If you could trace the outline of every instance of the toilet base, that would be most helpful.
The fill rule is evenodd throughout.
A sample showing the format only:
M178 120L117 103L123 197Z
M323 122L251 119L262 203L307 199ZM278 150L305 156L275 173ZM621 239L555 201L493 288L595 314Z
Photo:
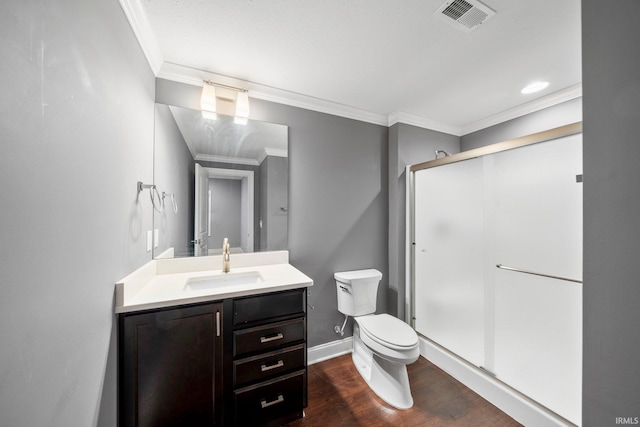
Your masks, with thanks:
M354 328L352 360L357 369L372 390L384 401L398 409L410 409L413 405L413 399L411 394L406 365L402 363L392 362L385 359L377 355L363 343L359 336L360 332L357 323Z

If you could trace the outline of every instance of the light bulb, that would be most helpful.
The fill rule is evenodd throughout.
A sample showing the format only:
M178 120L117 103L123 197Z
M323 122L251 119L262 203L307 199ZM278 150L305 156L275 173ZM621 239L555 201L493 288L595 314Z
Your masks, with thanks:
M521 92L523 94L529 94L537 92L542 90L546 88L549 84L549 82L544 81L540 81L531 84L522 89Z
M209 83L205 82L203 88L201 98L201 109L208 112L215 113L216 111L216 100L215 87Z

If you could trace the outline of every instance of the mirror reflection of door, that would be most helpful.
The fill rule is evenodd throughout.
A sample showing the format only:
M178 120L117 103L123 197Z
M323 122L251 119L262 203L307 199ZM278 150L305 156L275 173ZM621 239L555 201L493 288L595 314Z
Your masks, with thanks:
M287 249L287 238L288 126L251 120L245 125L235 124L233 117L218 115L218 120L210 120L203 117L200 111L156 103L154 139L154 183L161 191L173 194L179 206L177 210L166 209L161 213L155 212L153 221L158 231L158 245L152 256L166 258L220 253L223 237L230 237L233 250L245 252ZM249 177L242 176L231 178L240 182L241 194L249 194L253 191L253 196L241 196L242 213L214 215L209 208L209 179L215 178L210 169L251 171L253 175ZM213 228L215 221L239 217L240 229ZM198 180L194 176L196 163L209 172L206 185L204 175ZM214 193L211 199L213 209L223 197ZM198 190L194 188L197 180Z
M199 211L201 216L196 218L196 222L204 217L204 221L198 222L200 230L196 231L205 241L205 245L200 245L200 253L195 253L196 256L220 254L223 239L228 238L232 253L250 252L254 251L254 175L254 171L203 167L196 163L196 181L200 175L205 190L196 189L196 195L195 205L201 208L196 210L196 217ZM202 248L206 245L206 250Z

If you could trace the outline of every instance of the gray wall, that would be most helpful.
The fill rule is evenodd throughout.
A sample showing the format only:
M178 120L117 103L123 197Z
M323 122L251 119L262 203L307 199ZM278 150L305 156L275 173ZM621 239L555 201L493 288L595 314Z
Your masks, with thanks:
M313 279L314 284L309 297L309 304L316 308L308 312L308 329L309 345L313 346L342 338L333 331L334 326L342 323L343 317L337 310L336 286L333 277L334 272L367 268L378 268L384 276L378 291L378 311L386 311L388 282L387 259L387 209L388 204L387 173L388 129L385 127L259 100L252 100L252 118L289 126L289 200L288 231L291 263ZM351 333L351 321L346 334Z
M0 420L1 426L116 426L116 341L114 309L114 283L152 258L145 250L145 232L151 229L152 208L146 190L137 201L136 181L153 182L152 170L154 78L117 0L71 1L30 1L0 1L0 183L3 202L0 211Z
M158 247L154 249L154 256L161 254L169 248L173 248L176 256L187 253L192 249L191 241L194 237L193 229L194 207L194 162L191 154L168 107L162 104L155 104L154 154L153 181L161 192L174 193L179 212L175 213L169 196L164 201L165 206L162 212L154 211L154 228L159 230Z
M616 417L640 417L640 340L637 335L640 322L640 193L637 187L640 156L639 124L640 120L640 50L637 45L640 38L640 2L636 0L619 0L612 8L610 3L596 0L583 0L582 6L583 41L584 155L584 342L583 409L584 426L614 426Z
M389 161L388 165L389 193L389 285L389 313L396 315L403 320L407 313L405 296L407 280L405 276L406 249L406 178L405 174L406 166L434 159L435 150L441 149L451 153L456 153L460 151L460 137L400 123L392 126L389 132Z

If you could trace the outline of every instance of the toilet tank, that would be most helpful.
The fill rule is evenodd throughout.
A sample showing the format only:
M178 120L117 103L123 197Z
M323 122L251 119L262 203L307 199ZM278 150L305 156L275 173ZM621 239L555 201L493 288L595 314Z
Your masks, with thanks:
M348 271L335 273L334 276L336 283L338 306L338 310L345 315L354 316L360 316L376 312L377 292L377 288L382 277L382 273L374 269L365 269L367 270Z

